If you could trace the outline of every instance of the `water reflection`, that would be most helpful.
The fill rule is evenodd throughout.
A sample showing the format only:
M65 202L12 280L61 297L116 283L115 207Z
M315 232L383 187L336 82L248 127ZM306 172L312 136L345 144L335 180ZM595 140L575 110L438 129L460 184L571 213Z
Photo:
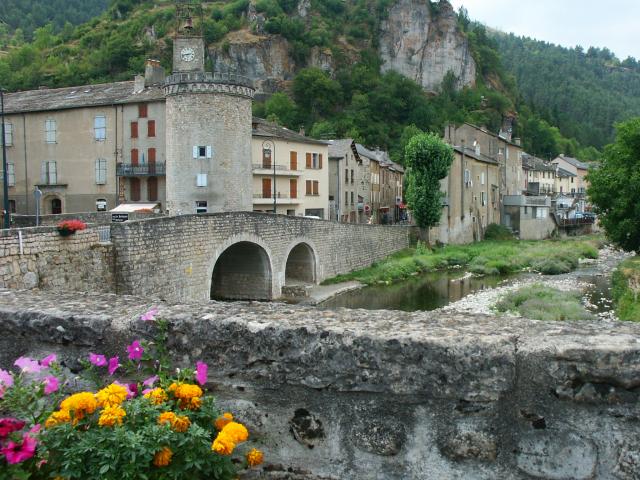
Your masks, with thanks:
M434 310L456 301L474 292L496 287L509 277L503 276L469 277L462 271L456 272L439 272L421 275L400 283L389 285L372 286L346 293L330 299L319 305L320 308L332 309L341 307L352 308L361 308L373 310L384 309L391 309L407 311Z

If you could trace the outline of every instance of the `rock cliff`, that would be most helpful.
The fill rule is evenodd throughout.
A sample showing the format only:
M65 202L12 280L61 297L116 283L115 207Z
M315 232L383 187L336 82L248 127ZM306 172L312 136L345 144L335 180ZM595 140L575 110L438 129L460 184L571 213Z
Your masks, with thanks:
M390 10L387 20L382 23L380 37L380 52L383 63L383 71L394 70L414 80L427 90L434 91L438 89L446 74L450 71L456 75L458 88L475 84L476 65L471 55L467 39L458 31L456 15L451 5L444 0L437 5L437 14L434 15L434 9L428 0L399 0Z
M428 0L398 0L389 10L376 39L371 39L372 44L379 43L379 51L383 64L383 71L394 70L414 80L430 91L436 91L449 70L457 76L459 88L475 83L476 65L470 52L467 40L457 27L456 15L449 2L443 1L433 7ZM272 93L286 87L286 82L292 80L298 70L307 67L317 67L332 73L336 67L331 50L327 48L313 47L304 60L296 59L292 46L283 36L264 33L265 17L250 6L247 12L247 18L253 26L252 32L247 29L230 33L220 42L209 47L209 53L215 70L225 72L230 70L254 80L258 93ZM357 62L357 48L341 39L334 39L335 45L349 61ZM300 1L297 9L292 15L307 23L313 15L311 4L307 1Z

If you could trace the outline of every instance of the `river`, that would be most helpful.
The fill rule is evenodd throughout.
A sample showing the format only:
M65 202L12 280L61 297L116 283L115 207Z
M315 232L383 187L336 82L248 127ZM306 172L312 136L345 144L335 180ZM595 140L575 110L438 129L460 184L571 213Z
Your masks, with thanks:
M538 282L563 290L580 290L583 294L583 301L589 310L604 320L614 320L615 316L612 310L611 285L611 274L617 265L629 255L609 247L604 247L600 251L598 260L581 262L580 268L571 273L553 276L547 276L529 272L500 276L475 276L461 269L423 274L399 283L366 287L341 294L323 302L317 306L324 309L347 308L359 308L375 310L384 309L410 311L443 309L474 313L492 313L491 308L502 294L529 284Z

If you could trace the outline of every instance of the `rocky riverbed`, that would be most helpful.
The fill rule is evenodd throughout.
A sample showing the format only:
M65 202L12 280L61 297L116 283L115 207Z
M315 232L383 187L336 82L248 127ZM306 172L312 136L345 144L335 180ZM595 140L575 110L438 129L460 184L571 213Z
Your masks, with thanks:
M492 308L501 297L512 291L537 283L564 291L580 290L583 294L583 301L586 307L604 321L617 321L612 305L611 292L611 275L619 263L632 255L607 245L599 250L599 258L595 260L582 260L580 268L568 274L552 276L539 274L534 272L524 273L513 278L504 280L501 284L493 288L476 292L441 308L440 311L474 314L495 314ZM462 278L450 281L463 281ZM513 314L509 316L518 316Z

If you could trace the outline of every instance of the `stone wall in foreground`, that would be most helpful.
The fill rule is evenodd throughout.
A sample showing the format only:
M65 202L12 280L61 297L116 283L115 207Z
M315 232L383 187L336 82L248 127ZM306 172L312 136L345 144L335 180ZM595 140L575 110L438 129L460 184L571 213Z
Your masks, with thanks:
M329 478L366 480L425 479L505 480L516 479L608 479L637 480L640 468L640 325L616 323L556 323L432 312L413 313L354 310L327 311L277 304L211 302L205 305L159 305L161 316L171 321L170 346L176 360L188 366L201 359L209 364L210 386L222 405L247 424L266 453L268 463ZM89 351L123 355L125 345L133 339L152 336L153 326L137 318L152 305L136 298L111 295L53 294L0 291L0 366L7 369L18 355L36 356L55 351L73 371Z
M109 243L101 243L97 229L87 229L66 237L62 237L54 227L37 227L18 230L14 229L2 231L0 237L0 288L25 289L38 288L56 290L94 291L100 293L115 291L115 258L113 252L113 246Z

